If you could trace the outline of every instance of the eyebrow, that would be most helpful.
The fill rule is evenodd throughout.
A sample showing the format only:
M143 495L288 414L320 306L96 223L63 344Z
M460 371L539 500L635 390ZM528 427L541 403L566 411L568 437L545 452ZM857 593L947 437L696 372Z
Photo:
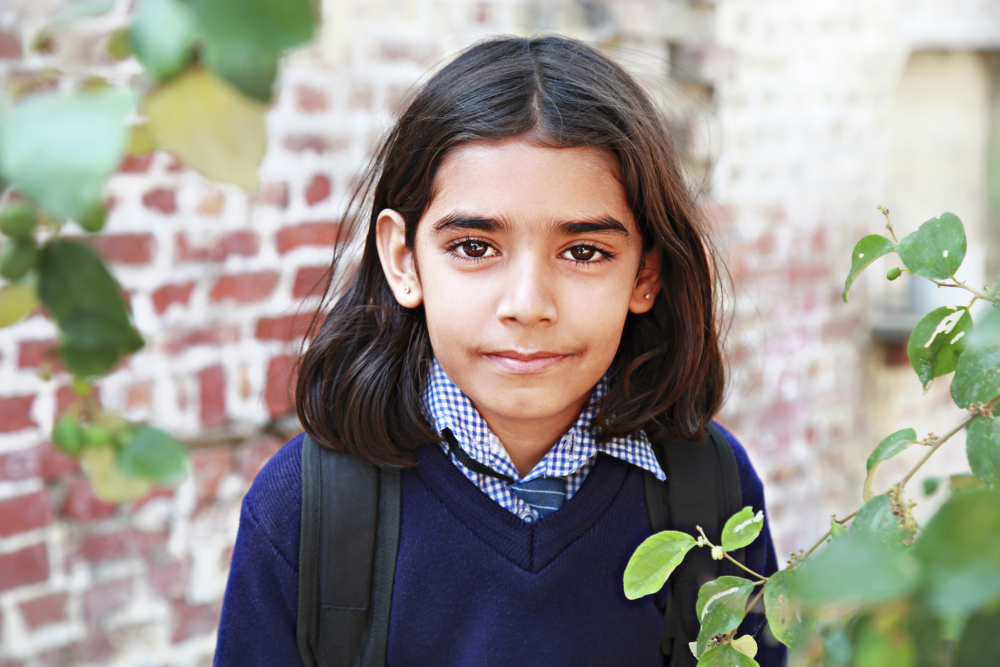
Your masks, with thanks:
M439 232L451 229L473 230L488 233L509 233L513 227L506 219L471 215L459 212L448 214L433 224L433 231ZM557 233L567 236L596 233L622 236L627 238L631 236L628 230L621 222L614 218L607 216L589 220L575 220L559 222L554 226Z

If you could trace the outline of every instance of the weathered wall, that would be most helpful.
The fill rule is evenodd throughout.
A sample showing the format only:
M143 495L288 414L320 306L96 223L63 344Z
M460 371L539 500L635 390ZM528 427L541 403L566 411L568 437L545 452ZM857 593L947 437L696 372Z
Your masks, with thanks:
M592 40L634 72L662 104L693 183L707 186L705 205L733 279L732 388L722 419L745 441L765 482L775 534L782 552L810 544L832 511L849 512L859 505L863 460L880 437L905 425L940 431L953 421L945 382L923 398L908 366L885 365L886 352L870 335L880 283L860 280L846 306L839 299L854 242L883 225L875 204L905 208L892 200L894 142L920 142L920 137L896 136L897 91L912 49L991 50L1000 42L1000 12L989 0L859 1L724 0L717 3L653 0L539 2L530 0L362 2L327 0L322 34L315 46L289 58L269 120L270 144L261 172L263 189L252 197L179 168L168 154L127 161L108 189L114 203L107 231L97 242L128 292L138 326L153 343L100 384L103 404L168 428L192 444L196 476L175 489L117 508L94 500L80 471L46 442L54 417L70 398L65 373L45 382L37 375L55 331L41 315L0 333L0 665L208 665L240 500L260 465L289 434L280 418L289 412L287 372L298 328L316 301L304 300L328 261L338 213L352 181L401 98L424 74L463 46L489 34L555 30ZM50 56L22 56L22 46L61 2L13 1L0 7L0 76L9 81L51 63L122 71L99 56L103 38L125 17L126 1L108 18L91 22ZM912 202L913 215L894 219L904 233L938 212ZM979 228L985 243L993 233L988 212Z

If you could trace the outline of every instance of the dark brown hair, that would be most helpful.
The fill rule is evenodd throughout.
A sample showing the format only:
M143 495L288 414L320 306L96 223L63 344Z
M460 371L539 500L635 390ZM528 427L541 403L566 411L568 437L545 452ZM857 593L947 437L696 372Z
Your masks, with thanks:
M626 72L595 49L573 39L547 37L491 39L466 49L419 88L378 150L350 204L341 229L342 239L366 229L363 253L350 275L344 275L343 245L336 253L325 284L330 311L313 319L309 347L300 358L295 407L305 430L320 443L383 467L412 464L412 452L423 443L440 441L421 413L421 395L431 364L432 352L422 307L407 309L398 305L385 279L376 248L376 218L381 209L396 209L406 221L406 242L412 247L417 226L432 197L435 174L450 150L463 143L523 136L551 147L602 146L617 155L621 181L646 249L660 248L663 288L649 313L628 315L612 369L612 385L593 424L604 438L629 434L643 427L653 437L660 434L698 439L721 403L724 381L715 299L718 288L711 249L704 239L692 196L686 188L664 126L649 98Z

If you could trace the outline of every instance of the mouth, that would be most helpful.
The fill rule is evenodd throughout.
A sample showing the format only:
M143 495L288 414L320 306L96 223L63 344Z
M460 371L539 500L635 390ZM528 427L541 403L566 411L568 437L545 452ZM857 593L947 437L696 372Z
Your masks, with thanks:
M522 375L542 373L558 365L570 357L571 355L557 352L543 351L532 351L528 352L513 350L503 350L485 353L484 357L508 373Z

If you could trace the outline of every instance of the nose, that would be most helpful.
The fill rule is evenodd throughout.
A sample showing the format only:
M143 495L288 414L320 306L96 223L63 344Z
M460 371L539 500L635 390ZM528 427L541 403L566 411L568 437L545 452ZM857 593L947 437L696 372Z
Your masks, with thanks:
M558 318L556 299L556 277L540 258L527 254L509 264L503 278L502 290L497 309L497 317L503 324L516 323L526 327L542 323L554 324Z

